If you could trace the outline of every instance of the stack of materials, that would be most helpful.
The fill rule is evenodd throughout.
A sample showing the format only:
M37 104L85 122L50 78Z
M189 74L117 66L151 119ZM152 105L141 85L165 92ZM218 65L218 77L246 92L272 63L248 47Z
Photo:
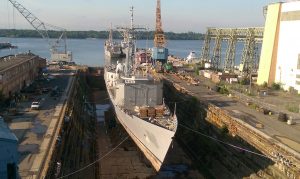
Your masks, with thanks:
M164 106L156 106L155 108L156 116L158 117L162 117L164 113Z
M156 116L155 112L155 108L153 107L149 107L148 110L148 117L155 117Z
M148 115L148 111L147 107L140 107L139 109L140 117L143 118L147 117Z

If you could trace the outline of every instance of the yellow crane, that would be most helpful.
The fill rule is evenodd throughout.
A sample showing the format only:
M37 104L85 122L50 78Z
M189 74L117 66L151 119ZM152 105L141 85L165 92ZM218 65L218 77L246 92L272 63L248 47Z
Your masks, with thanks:
M156 15L156 29L154 39L154 46L157 47L165 47L166 41L163 29L162 29L161 12L161 5L160 0L157 0Z
M167 62L168 54L168 50L169 49L165 48L166 44L166 40L163 29L162 30L161 12L161 1L159 0L157 0L156 15L156 28L154 36L154 46L152 50L152 59L153 57L154 61L158 61L162 63L166 63Z

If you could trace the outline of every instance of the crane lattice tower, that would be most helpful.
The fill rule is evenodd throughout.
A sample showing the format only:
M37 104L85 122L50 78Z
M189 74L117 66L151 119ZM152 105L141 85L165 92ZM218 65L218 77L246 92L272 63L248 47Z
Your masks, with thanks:
M161 12L161 5L160 0L157 0L156 15L156 29L154 39L154 46L157 47L165 47L166 41L163 29L162 29Z

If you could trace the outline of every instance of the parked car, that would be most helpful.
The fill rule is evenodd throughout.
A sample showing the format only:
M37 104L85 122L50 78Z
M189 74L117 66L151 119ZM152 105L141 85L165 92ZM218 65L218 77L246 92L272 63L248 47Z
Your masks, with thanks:
M35 102L37 101L33 102L32 101L31 108L32 109L36 109L37 111L40 107L40 102Z

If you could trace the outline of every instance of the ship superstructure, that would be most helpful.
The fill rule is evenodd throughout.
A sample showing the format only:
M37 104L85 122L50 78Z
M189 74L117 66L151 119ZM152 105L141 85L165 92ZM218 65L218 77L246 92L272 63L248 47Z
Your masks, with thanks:
M121 43L119 43L113 40L113 31L111 26L109 33L109 37L108 40L105 41L104 50L105 56L109 58L120 58L125 57L125 54L123 53Z
M131 10L131 27L126 31L128 39L126 45L126 59L124 64L117 62L117 65L113 65L105 67L105 79L107 90L119 122L124 128L146 157L157 171L160 169L169 148L171 144L177 128L177 120L176 115L171 114L170 110L165 104L163 98L163 85L161 81L158 81L153 78L139 66L134 64L135 51L135 47L133 31L134 31L133 22L133 7Z

